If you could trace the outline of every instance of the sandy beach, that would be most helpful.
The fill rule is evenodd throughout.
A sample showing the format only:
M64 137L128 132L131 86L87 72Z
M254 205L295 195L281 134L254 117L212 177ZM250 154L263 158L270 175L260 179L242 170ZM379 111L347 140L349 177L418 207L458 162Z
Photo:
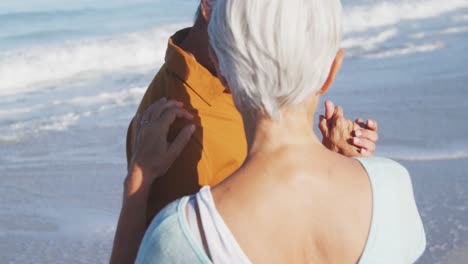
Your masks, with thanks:
M443 264L448 263L460 264L464 263L462 256L467 256L466 246L468 234L468 159L459 159L461 160L418 162L402 162L408 169L412 176L416 199L425 227L427 239L427 247L424 255L417 263L439 263Z
M1 263L108 263L113 237L122 199L122 185L126 172L125 143L127 127L148 85L163 62L168 37L177 30L190 25L198 1L179 0L167 1L148 0L128 1L124 0L74 1L38 0L27 5L22 1L0 1L0 25L7 25L0 32L0 257ZM325 97L344 107L346 116L378 119L380 137L376 155L395 159L407 167L412 177L417 203L425 226L428 245L418 264L467 264L468 252L468 98L468 0L396 0L388 1L366 0L344 0L344 46L346 53L345 62L334 86Z
M468 258L468 245L466 245L458 248L449 253L445 260L442 262L445 263L449 264L464 263Z

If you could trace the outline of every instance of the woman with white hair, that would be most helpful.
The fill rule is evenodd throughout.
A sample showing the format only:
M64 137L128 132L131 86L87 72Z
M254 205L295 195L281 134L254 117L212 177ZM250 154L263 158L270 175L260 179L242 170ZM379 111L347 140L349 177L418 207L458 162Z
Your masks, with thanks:
M341 37L341 3L337 0L218 0L214 8L209 28L213 60L220 76L233 95L236 106L242 115L248 144L248 155L243 165L222 183L212 189L205 187L194 196L182 198L172 203L159 213L146 232L137 257L137 263L390 263L413 263L425 249L425 234L414 198L410 176L405 168L393 161L384 158L350 159L326 149L312 130L313 118L320 96L329 89L343 61L343 51L339 49ZM137 140L133 171L145 171L151 178L133 176L134 186L147 186L168 168L195 129L191 126L183 130L173 143L167 143L164 133L150 140ZM177 102L163 100L150 107L141 119L138 138L148 137L150 130L167 131L171 122L177 117L192 118ZM151 152L155 160L138 160L138 154Z

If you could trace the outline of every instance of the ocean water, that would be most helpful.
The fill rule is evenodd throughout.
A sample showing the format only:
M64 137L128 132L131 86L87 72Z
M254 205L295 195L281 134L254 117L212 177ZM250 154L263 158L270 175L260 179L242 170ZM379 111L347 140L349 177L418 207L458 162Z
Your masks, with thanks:
M107 263L121 203L122 183L125 176L125 144L126 128L147 86L163 62L168 37L177 30L190 25L198 3L194 0L103 0L99 1L43 0L14 1L1 0L0 8L0 263ZM468 0L343 0L346 60L335 85L325 97L344 107L346 116L372 118L380 122L380 139L377 154L397 159L411 171L417 201L425 225L428 241L426 252L418 263L468 263L468 66Z

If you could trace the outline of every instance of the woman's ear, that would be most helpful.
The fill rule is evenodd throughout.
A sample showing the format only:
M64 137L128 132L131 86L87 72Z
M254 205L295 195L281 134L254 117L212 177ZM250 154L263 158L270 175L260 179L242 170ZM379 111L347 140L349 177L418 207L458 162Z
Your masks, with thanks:
M336 76L340 69L343 63L344 57L344 50L340 49L337 54L333 62L327 79L322 88L320 89L319 94L325 94L328 90L334 81Z

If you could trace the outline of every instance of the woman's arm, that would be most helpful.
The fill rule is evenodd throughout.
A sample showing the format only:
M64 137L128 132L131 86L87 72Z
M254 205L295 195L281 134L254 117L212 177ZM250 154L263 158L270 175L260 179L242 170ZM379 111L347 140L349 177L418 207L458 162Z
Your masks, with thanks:
M182 130L173 142L167 142L167 135L170 125L178 118L193 119L192 115L182 108L182 103L175 101L168 101L164 98L149 107L147 111L141 116L137 115L133 122L136 135L133 154L129 168L129 172L124 183L123 203L114 240L110 264L123 264L132 263L135 261L139 246L144 236L146 229L146 208L149 190L151 185L154 180L165 173L182 151L192 135L195 128L192 124Z
M124 194L123 203L114 240L114 244L110 263L133 263L136 257L140 243L144 235L146 227L146 217L145 213L147 198L148 188L143 186L140 188L135 187L128 179L133 178L143 178L143 172L139 169L134 168L132 173L128 176L124 184Z

